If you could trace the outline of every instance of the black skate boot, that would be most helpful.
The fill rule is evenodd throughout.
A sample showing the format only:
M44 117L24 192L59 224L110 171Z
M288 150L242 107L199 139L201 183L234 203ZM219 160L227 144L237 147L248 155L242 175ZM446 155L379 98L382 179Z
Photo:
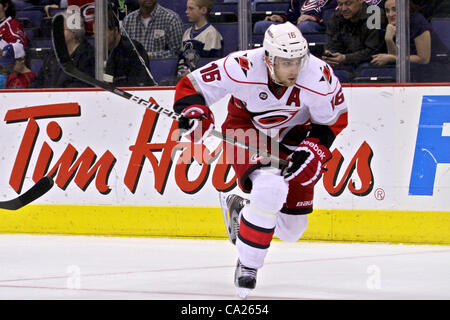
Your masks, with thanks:
M227 196L223 193L219 193L219 197L224 219L227 233L231 242L235 245L237 236L239 229L239 214L245 204L248 200L245 199L237 195L233 194Z
M238 294L241 299L245 299L251 291L255 288L256 284L257 269L250 268L245 266L241 263L239 259L238 259L235 272L235 285L237 289Z

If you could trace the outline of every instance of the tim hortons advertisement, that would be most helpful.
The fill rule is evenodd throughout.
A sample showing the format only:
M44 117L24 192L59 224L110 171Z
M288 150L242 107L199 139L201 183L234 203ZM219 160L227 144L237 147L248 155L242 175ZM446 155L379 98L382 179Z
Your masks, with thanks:
M233 170L223 157L225 143L211 136L203 145L194 145L179 137L176 121L109 93L93 89L82 91L15 92L2 93L1 100L0 148L0 199L9 199L23 192L42 177L48 175L54 177L55 185L51 191L35 202L43 204L178 206L218 207L217 191L240 193ZM333 156L326 166L327 170L315 188L315 208L330 209L447 211L450 206L450 99L448 87L382 87L378 88L343 88L349 109L349 126L337 138L331 149ZM147 90L131 92L147 100L152 99L162 106L172 108L174 90ZM212 106L216 119L216 129L220 127L226 115L228 96Z

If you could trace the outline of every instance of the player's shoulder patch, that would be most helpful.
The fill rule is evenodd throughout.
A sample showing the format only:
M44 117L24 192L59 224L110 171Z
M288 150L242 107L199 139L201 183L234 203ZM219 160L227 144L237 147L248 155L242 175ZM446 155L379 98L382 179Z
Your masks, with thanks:
M331 71L330 66L327 64L320 66L320 70L322 71L322 76L320 80L318 81L325 81L329 83L331 85L333 81L333 76L334 76Z
M248 59L248 54L246 53L240 56L236 56L233 58L239 66L246 78L248 75L248 73L253 66L253 62Z
M240 82L247 82L262 81L260 76L261 70L266 66L261 65L261 61L256 58L255 51L254 53L252 49L247 51L238 51L231 54L225 59L224 64L224 68L228 76L233 80Z
M298 85L304 86L312 92L321 95L325 95L332 94L336 89L338 80L334 73L332 69L327 63L320 59L312 55L311 55L308 63L307 72L303 73L306 75L302 78L303 82Z

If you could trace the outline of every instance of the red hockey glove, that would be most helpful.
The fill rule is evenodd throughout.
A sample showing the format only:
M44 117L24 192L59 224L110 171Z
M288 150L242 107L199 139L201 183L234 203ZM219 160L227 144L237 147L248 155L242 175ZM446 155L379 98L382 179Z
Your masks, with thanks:
M327 147L320 144L318 138L306 138L287 159L293 162L282 171L286 181L294 179L299 182L302 186L306 186L318 180L323 172L322 168L324 163L331 158L331 154Z
M214 128L214 117L211 111L208 106L202 105L192 105L187 107L181 112L181 116L178 122L178 127L183 131L182 135L188 138L195 143L200 143L206 139L209 134Z

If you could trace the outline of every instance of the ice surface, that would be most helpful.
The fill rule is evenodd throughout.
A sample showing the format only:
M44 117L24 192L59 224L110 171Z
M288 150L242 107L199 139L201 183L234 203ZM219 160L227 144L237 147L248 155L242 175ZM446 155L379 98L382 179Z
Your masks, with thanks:
M166 239L74 236L12 235L0 235L0 299L193 299L238 299L233 281L237 253L234 246L227 240ZM264 267L258 271L257 287L247 299L450 299L450 246L302 242L290 243L273 240Z

